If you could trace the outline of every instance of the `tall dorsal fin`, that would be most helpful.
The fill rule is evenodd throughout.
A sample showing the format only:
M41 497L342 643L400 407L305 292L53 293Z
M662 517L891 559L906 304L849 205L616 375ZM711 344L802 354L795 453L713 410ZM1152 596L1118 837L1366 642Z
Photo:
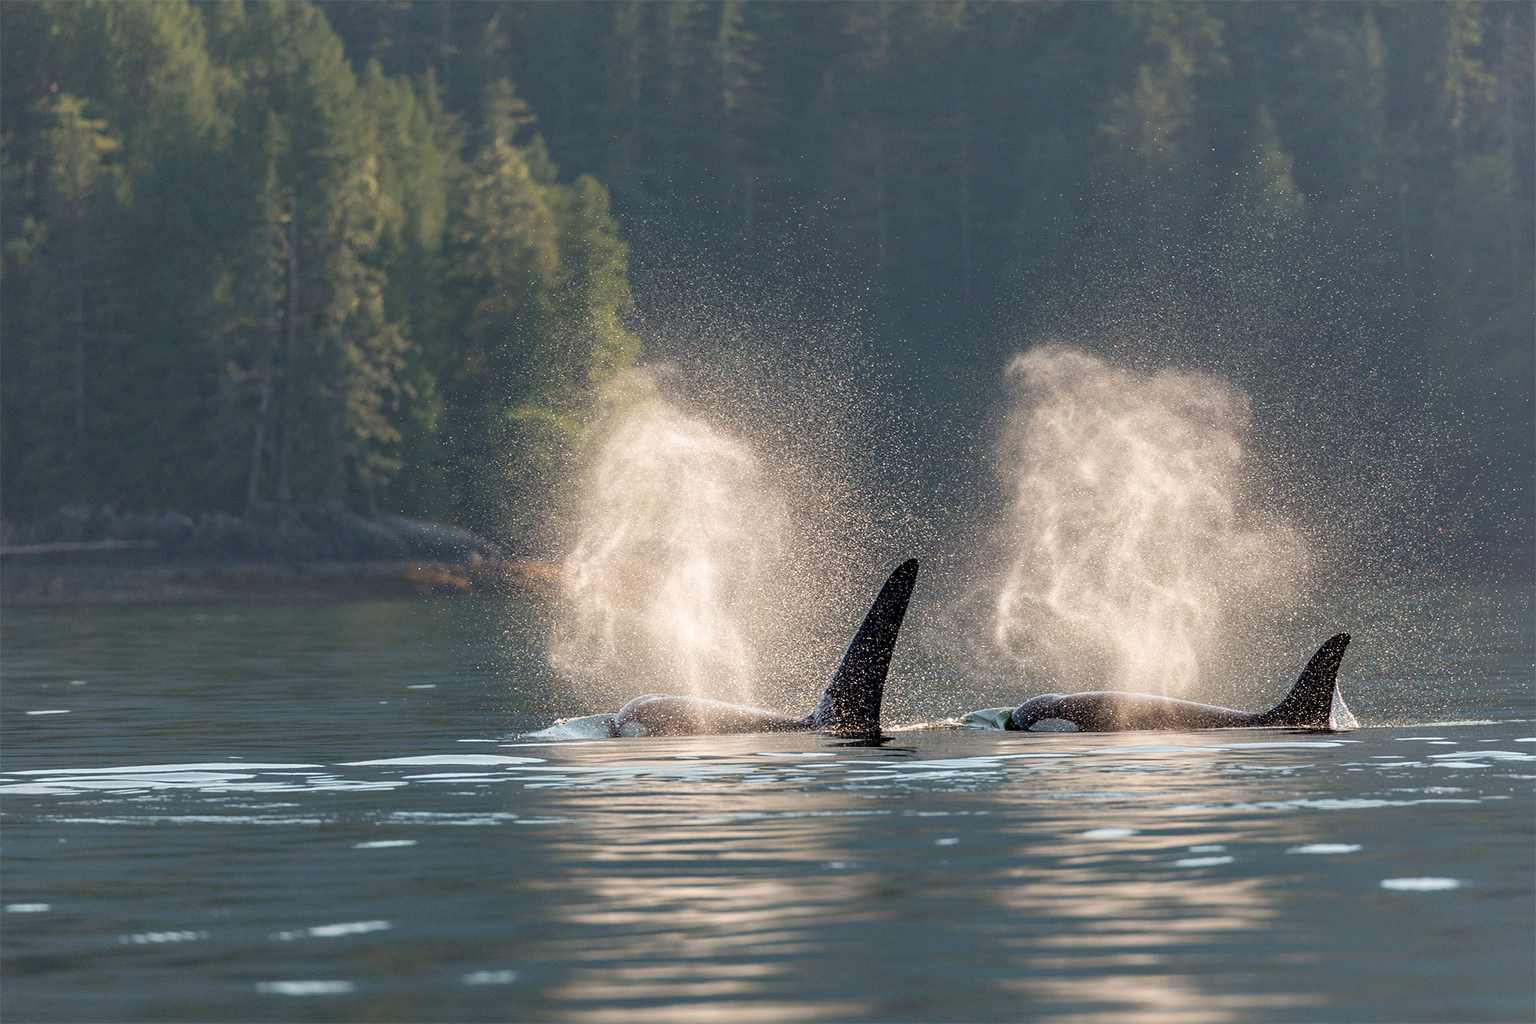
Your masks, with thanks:
M1340 633L1327 640L1313 656L1286 697L1271 710L1262 714L1258 724L1325 729L1329 728L1338 671L1343 654L1351 639L1350 634Z
M810 719L816 729L841 735L870 735L879 733L883 688L898 635L917 575L919 561L910 558L894 571L877 596Z

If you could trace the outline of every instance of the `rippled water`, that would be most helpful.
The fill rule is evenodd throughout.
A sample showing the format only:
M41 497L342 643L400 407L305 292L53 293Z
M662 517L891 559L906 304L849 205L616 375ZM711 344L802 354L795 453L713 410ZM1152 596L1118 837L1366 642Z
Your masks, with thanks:
M895 731L884 746L847 745L815 735L529 743L517 735L587 707L543 667L539 607L488 603L127 607L5 611L3 674L3 957L5 1014L10 1020L821 1020L1529 1020L1533 1011L1536 731L1528 599L1504 594L1502 618L1468 612L1489 602L1442 601L1434 610L1480 638L1461 662L1385 677L1368 657L1345 665L1344 686L1367 729L1318 736L1278 731L1037 735L938 729ZM1435 710L1416 717L1404 697L1432 694ZM943 714L947 698L934 689L927 710Z

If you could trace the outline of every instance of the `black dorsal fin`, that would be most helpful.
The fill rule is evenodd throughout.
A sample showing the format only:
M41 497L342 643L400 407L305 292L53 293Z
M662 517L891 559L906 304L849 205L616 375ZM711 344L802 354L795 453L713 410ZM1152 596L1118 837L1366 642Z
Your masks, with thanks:
M894 571L876 598L810 719L816 729L844 736L878 735L883 688L898 635L917 575L919 561L910 558Z
M1283 700L1271 710L1261 715L1258 724L1325 729L1329 727L1338 670L1345 650L1351 639L1349 634L1341 633L1332 637L1321 646L1305 667L1295 685Z

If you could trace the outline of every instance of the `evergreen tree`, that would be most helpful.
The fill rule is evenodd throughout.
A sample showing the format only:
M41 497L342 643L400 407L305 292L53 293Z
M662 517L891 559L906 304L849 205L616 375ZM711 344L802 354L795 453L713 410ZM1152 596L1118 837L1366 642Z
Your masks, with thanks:
M0 465L8 515L35 515L70 500L237 510L270 501L341 501L531 530L602 382L637 351L625 329L627 251L614 223L653 254L695 254L745 286L777 273L785 237L826 239L830 281L905 344L962 367L990 366L1009 332L991 327L1045 316L1068 284L1106 274L1166 284L1165 316L1144 332L1137 358L1164 359L1174 332L1198 337L1199 358L1275 368L1282 353L1321 350L1295 331L1214 328L1218 296L1252 326L1255 297L1303 325L1321 322L1292 291L1335 296L1363 340L1337 342L1372 364L1403 415L1423 415L1422 375L1439 380L1434 416L1463 422L1456 446L1484 461L1437 484L1452 496L1476 473L1519 479L1529 462L1533 205L1532 7L1508 2L1314 4L622 3L123 3L38 1L0 4L0 339L5 347ZM1263 286L1228 292L1240 264Z
M474 504L449 470L476 451L533 467L578 428L602 382L635 357L635 344L617 319L628 304L624 250L595 181L561 186L539 143L512 144L521 116L508 88L477 137L444 105L435 67L413 84L372 63L355 72L319 9L307 3L199 5L165 0L147 4L12 4L4 8L3 215L4 467L7 514L36 515L67 501L121 501L131 506L248 509L270 501L330 502L455 516ZM495 434L531 412L559 421L559 437L504 453ZM491 54L497 37L494 18L479 34Z
M113 161L122 143L108 132L105 120L86 116L85 101L68 93L52 93L36 105L40 128L26 164L13 176L30 211L21 217L19 237L7 237L7 279L15 306L8 318L6 460L13 480L35 480L43 486L86 476L102 458L105 444L96 396L109 390L110 354L103 348L116 340L113 321L122 289L112 260L113 216L120 199L121 167Z
M515 140L532 118L505 80L490 87L486 101L488 142L470 166L462 215L457 219L455 273L467 316L444 385L460 469L468 483L462 499L465 514L482 526L524 535L537 524L602 386L638 356L638 343L619 320L631 303L624 271L626 251L607 212L607 193L590 177L562 187L539 139L521 147Z

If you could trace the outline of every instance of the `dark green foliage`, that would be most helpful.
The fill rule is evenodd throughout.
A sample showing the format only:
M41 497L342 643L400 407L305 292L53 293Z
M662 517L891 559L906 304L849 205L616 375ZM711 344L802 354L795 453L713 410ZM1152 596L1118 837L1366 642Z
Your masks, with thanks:
M522 107L504 78L492 83L484 124L444 111L435 74L389 78L375 62L355 70L319 8L306 3L211 4L15 3L4 5L4 493L7 515L27 519L71 501L243 512L267 502L338 503L468 520L479 526L520 527L539 506L604 382L635 359L637 344L618 320L628 308L625 254L601 187L588 178L562 185L537 138L515 141Z
M630 305L617 217L644 253L696 253L748 284L781 259L784 239L817 239L818 257L879 322L956 377L994 375L1005 351L1046 329L1126 326L1131 361L1177 360L1235 375L1268 402L1280 379L1370 379L1378 429L1434 421L1436 472L1413 477L1449 506L1470 490L1494 496L1481 521L1529 543L1533 282L1532 6L1524 3L980 3L566 2L48 3L4 3L0 169L4 246L4 486L8 514L29 515L73 499L239 511L252 501L341 499L522 533L536 516L599 386L638 353L619 318ZM1302 428L1355 407L1273 398Z
M484 82L508 74L539 115L539 128L561 167L595 174L613 189L615 208L641 252L685 250L738 269L745 284L780 258L784 239L822 238L838 271L888 331L961 375L993 375L1007 349L1097 302L1096 321L1136 328L1132 361L1176 360L1233 374L1255 390L1275 393L1305 365L1338 380L1370 379L1376 430L1421 429L1445 441L1411 486L1440 494L1443 513L1469 490L1505 495L1480 519L1488 533L1530 543L1534 323L1532 5L1521 3L858 3L606 2L435 4L380 2L326 4L357 62L378 56L395 72L451 76L448 107L479 123ZM1357 407L1361 396L1338 394L1338 406Z

